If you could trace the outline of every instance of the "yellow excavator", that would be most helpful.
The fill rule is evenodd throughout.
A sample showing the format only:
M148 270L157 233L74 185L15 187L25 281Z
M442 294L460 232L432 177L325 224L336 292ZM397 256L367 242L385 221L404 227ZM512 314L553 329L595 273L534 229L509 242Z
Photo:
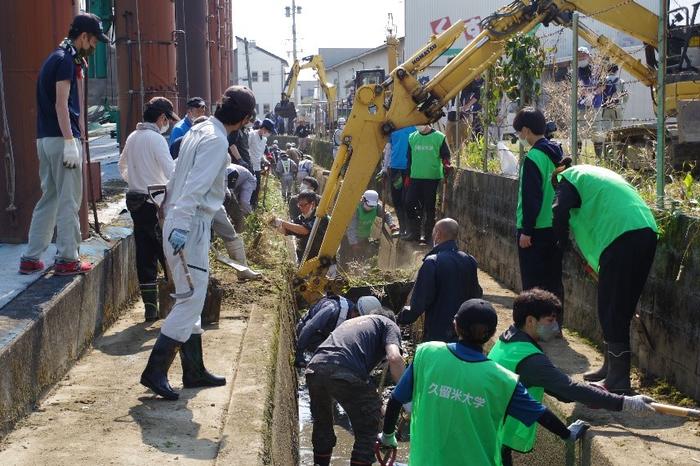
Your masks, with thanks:
M631 0L516 0L482 20L482 32L430 80L424 85L418 81L417 74L437 59L464 32L464 23L460 21L438 36L433 36L427 44L394 70L382 84L358 88L350 115L342 134L342 140L316 212L316 223L307 244L312 245L321 218L331 216L317 256L302 262L293 283L296 292L306 303L314 303L328 292L340 292L345 283L335 267L335 257L342 238L351 220L357 204L375 171L388 136L393 131L407 126L431 123L441 118L443 107L464 88L503 55L507 39L518 33L527 33L540 24L570 27L573 13L577 11L625 33L648 45L649 66L654 67L653 50L658 44L658 16ZM693 21L683 26L672 25L668 26L669 44L675 48L673 55L682 57L672 66L667 66L667 83L665 87L665 104L668 115L676 115L679 123L697 126L700 114L697 110L700 99L700 63L692 63L690 49L700 43L700 27L694 25L696 7L692 16ZM653 87L656 81L653 71L604 38L585 28L582 37L592 43L602 43L620 57L622 66L633 71L640 79L643 75Z
M332 124L336 118L336 101L337 91L336 87L328 82L324 62L321 55L310 55L302 59L303 63L295 60L286 79L284 87L283 99L291 99L296 88L299 72L304 69L313 69L316 73L317 78L327 100L327 124Z

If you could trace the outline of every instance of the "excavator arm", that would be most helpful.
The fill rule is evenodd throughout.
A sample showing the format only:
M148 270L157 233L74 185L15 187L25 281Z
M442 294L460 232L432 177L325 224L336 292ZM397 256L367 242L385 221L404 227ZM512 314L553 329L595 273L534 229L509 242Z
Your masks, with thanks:
M328 106L328 121L331 122L335 121L335 114L337 90L333 84L330 84L327 78L326 71L323 59L320 55L313 55L303 58L307 62L301 65L300 69L312 69L316 72L317 78L327 100Z
M288 100L291 99L296 88L298 77L300 70L300 66L298 60L295 60L286 79L284 86L284 94Z
M515 0L482 21L482 32L424 86L417 80L417 73L435 61L462 33L465 25L460 21L437 37L433 36L428 44L391 72L390 76L382 85L363 86L357 90L355 101L342 135L342 140L316 213L317 219L308 242L309 246L313 243L320 219L327 215L331 215L318 255L308 260L305 254L293 284L297 293L308 303L314 303L327 292L340 292L344 282L335 269L335 257L342 238L351 220L358 202L376 168L388 136L392 131L411 125L420 125L436 121L443 115L442 109L453 97L503 55L507 39L518 33L526 33L539 24L569 26L574 11L579 11L653 46L657 45L657 16L631 0L624 0L614 5L609 0ZM639 77L650 78L647 72L633 64L625 62L629 69L635 69ZM606 41L608 50L618 51Z

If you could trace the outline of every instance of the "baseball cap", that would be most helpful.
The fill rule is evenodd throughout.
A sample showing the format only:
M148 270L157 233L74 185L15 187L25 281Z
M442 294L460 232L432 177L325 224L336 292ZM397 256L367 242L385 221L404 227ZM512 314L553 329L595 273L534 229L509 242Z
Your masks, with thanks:
M174 108L172 102L168 99L164 97L153 97L146 105L146 109L152 108L157 110L165 114L170 120L175 121L179 121L180 119L174 112Z
M275 129L275 125L273 121L269 118L265 118L261 123L261 127L266 129L272 133L274 134L276 133Z
M101 21L97 16L91 13L82 13L74 17L70 30L79 34L84 32L95 35L100 42L109 43L109 38L104 34Z
M491 303L482 299L471 299L464 302L460 307L454 318L457 324L460 329L467 329L473 324L482 324L490 328L495 330L497 323L497 314Z
M362 197L362 201L366 203L369 207L372 207L377 206L378 202L379 196L377 192L373 190L369 190L365 191Z
M359 298L357 302L357 308L361 316L368 315L373 311L382 307L380 301L374 296L364 296Z
M580 47L576 50L580 53L590 54L589 49L587 47L583 46Z
M189 108L199 108L206 107L206 103L203 98L199 97L193 97L188 100L186 104L188 109Z

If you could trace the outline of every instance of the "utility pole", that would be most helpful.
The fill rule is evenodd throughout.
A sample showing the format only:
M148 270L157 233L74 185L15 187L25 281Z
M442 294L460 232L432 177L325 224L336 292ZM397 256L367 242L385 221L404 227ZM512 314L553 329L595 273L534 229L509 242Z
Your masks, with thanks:
M667 27L668 4L667 0L659 0L658 44L657 93L657 131L656 154L656 202L657 208L664 209L665 185L665 96L665 80L667 52Z
M578 163L578 130L577 126L578 116L578 34L579 16L578 12L573 12L573 21L572 31L573 35L572 48L571 77L571 90L570 101L571 121L570 148L572 160L574 164Z
M296 6L296 0L292 0L292 6L285 6L285 17L291 17L292 21L292 53L293 63L297 63L297 44L296 21L296 15L301 14L302 10L301 6ZM295 105L299 105L299 92L297 92L297 88L293 90Z
M253 89L252 83L252 79L250 66L249 43L246 37L244 39L245 58L246 60L247 80L249 89Z

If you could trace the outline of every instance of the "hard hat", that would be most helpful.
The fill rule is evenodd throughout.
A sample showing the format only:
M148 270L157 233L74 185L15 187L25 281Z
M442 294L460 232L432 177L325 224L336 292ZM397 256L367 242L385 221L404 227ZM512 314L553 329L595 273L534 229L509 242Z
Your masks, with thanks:
M368 206L372 207L377 206L379 198L379 196L377 192L373 190L369 190L365 191L362 197L362 201L366 203Z
M576 50L580 53L590 54L589 49L587 47L583 46L580 47Z
M368 315L374 311L382 307L380 301L374 296L364 296L360 297L357 303L357 308L361 316Z
M344 125L346 123L346 119L344 117L340 117L338 120L338 125Z

